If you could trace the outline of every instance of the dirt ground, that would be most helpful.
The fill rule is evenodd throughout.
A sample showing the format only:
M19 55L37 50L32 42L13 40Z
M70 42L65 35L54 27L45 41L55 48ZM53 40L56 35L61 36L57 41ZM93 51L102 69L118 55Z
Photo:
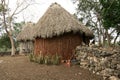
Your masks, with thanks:
M87 70L83 69L76 65L69 67L64 64L58 66L54 65L41 65L36 63L30 62L27 56L17 56L13 57L7 56L2 56L4 57L0 57L0 80L104 80L101 77L94 74L93 74Z

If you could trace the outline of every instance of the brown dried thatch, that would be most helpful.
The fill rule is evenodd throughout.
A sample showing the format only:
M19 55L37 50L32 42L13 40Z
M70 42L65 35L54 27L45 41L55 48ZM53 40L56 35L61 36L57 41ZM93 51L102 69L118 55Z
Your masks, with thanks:
M35 27L34 30L34 37L49 38L54 37L52 36L57 36L61 35L65 33L72 32L79 32L81 34L85 33L85 36L92 38L93 36L93 32L89 30L86 26L82 25L82 23L78 21L78 20L73 17L75 16L73 16L58 4L57 3L53 3L48 9L46 12L38 22Z
M30 22L26 23L23 27L23 29L17 36L17 40L20 41L29 41L34 40L33 35L33 30L34 24Z

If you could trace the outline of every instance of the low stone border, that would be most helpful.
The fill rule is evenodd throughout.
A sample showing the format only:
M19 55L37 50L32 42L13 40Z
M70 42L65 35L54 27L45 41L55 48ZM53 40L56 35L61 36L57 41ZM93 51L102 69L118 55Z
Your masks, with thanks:
M102 49L95 48L91 47L87 47L83 46L84 47L78 46L76 49L76 56L77 56L76 58L79 62L80 63L80 67L88 69L94 73L99 74L97 75L102 75L104 79L105 80L120 80L120 51L116 50L110 50L110 51Z

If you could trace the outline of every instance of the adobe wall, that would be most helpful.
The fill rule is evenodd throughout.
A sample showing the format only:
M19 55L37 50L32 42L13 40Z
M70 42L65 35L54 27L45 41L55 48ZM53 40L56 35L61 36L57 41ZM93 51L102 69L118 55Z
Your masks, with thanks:
M58 37L48 38L46 39L36 38L35 43L34 47L35 45L34 52L36 54L41 54L39 53L45 54L43 55L49 54L53 55L57 53L58 54L63 57L61 58L64 59L70 59L75 51L76 46L83 44L82 43L82 37L80 35L76 34L65 34L63 35Z

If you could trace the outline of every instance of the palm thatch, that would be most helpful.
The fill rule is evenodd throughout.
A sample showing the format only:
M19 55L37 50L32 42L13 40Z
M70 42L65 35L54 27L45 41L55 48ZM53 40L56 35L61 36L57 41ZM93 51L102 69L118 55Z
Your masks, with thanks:
M48 9L44 15L42 17L37 23L34 29L34 37L49 38L54 37L52 36L57 36L61 35L65 33L72 32L80 32L82 35L84 32L85 36L92 37L93 37L93 32L89 30L86 26L82 25L81 21L80 23L77 19L75 19L73 15L72 15L63 8L58 4L57 3L53 3Z
M23 29L17 36L17 40L20 41L30 41L34 40L33 34L33 30L34 24L30 22L26 23L23 27Z

